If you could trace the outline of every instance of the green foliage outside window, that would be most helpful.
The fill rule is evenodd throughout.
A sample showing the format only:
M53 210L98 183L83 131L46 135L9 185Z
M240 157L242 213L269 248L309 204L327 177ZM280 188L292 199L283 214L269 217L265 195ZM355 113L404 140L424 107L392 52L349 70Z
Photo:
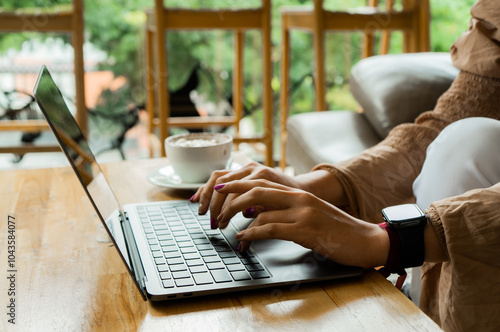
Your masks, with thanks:
M144 10L153 8L154 0L84 0L86 38L98 48L108 53L108 59L99 65L103 69L112 70L115 74L127 77L130 100L123 100L124 105L131 101L140 104L144 102L145 95L144 78L145 69L144 50L144 27L146 19ZM198 92L204 94L208 100L215 102L230 98L233 61L232 34L226 31L168 32L167 41L169 76L169 89L174 90L182 86L194 66L200 65L200 82ZM326 83L328 90L326 98L330 109L356 109L356 104L348 92L349 73L351 68L361 57L362 34L328 33L326 37ZM313 48L311 34L293 31L292 36L292 63L290 72L293 88L291 103L291 113L304 112L314 109L314 89L312 77L313 61ZM467 29L470 16L469 11L475 0L431 0L431 51L446 52L457 37ZM261 35L251 31L245 38L245 105L248 110L258 113L261 108ZM275 110L279 109L281 25L280 6L312 5L312 1L296 0L272 0L272 33L273 87L275 98ZM248 8L260 6L260 0L166 0L166 5L170 7L201 8ZM0 34L0 53L10 48L19 48L23 41L30 38L44 38L33 33L15 34ZM29 11L38 6L48 10L64 8L71 5L71 0L23 0L23 6ZM330 10L340 10L365 4L365 0L325 0L324 7ZM396 32L391 45L391 53L401 52L402 37ZM19 8L19 0L2 0L3 11Z

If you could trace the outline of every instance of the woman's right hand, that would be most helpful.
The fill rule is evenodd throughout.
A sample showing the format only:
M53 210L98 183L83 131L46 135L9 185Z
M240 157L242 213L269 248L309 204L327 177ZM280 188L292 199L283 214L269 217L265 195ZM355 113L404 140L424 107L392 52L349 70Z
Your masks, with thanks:
M199 214L206 214L210 207L211 223L212 229L218 226L216 220L222 209L226 201L232 201L238 194L233 193L228 195L222 194L213 189L218 185L237 180L258 180L256 179L264 180L294 188L301 189L301 183L294 178L274 169L255 162L253 162L235 171L222 170L213 172L206 184L199 188L195 195L191 198L191 202L199 202ZM246 217L252 217L260 207L256 206L251 210L246 212Z

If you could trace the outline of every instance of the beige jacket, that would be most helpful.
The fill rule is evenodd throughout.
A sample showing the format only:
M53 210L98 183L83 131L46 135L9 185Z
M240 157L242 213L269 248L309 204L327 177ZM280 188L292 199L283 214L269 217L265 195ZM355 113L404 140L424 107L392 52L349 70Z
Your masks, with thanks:
M471 10L472 17L470 30L463 34L451 48L454 64L462 70L450 88L439 100L434 110L421 114L413 124L403 124L393 129L384 141L353 159L333 165L320 165L314 169L327 169L336 175L348 196L349 206L343 207L354 215L371 222L381 222L381 209L388 206L415 201L412 189L413 182L421 170L428 146L445 126L462 118L482 116L500 120L500 0L479 0ZM421 308L446 331L500 331L500 183L489 188L473 190L462 195L434 202L426 212L439 241L449 258L447 262L435 264L423 263L422 272Z

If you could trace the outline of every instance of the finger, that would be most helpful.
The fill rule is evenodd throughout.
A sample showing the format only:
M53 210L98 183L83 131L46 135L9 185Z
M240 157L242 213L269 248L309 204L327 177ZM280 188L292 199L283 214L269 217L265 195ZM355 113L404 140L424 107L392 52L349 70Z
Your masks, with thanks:
M215 191L212 198L210 205L210 216L211 228L214 229L218 227L219 227L217 219L217 216L219 216L223 206L225 202L233 200L237 195L238 194L231 194L227 195L225 194L221 194L216 191ZM226 224L225 226L220 228L225 228Z
M260 206L267 210L285 209L294 205L295 197L295 193L292 191L273 188L259 187L252 187L252 188L235 198L230 202L224 205L222 210L217 219L219 227L224 227L236 213L243 211L251 207Z
M198 213L203 216L208 210L213 194L213 189L216 184L218 179L222 177L231 171L223 170L221 171L214 171L211 175L207 183L200 188L193 199L193 201L199 201L199 206Z
M218 185L214 188L217 192L222 194L235 193L243 193L248 191L255 187L259 187L272 188L284 190L296 190L293 188L287 187L287 186L264 179L251 179L252 175L237 181L222 182L223 179L221 178Z
M200 186L202 187L198 188L194 195L189 199L192 203L194 203L198 202L200 196L202 191L204 190L204 186Z
M265 223L269 220L278 220L283 221L285 216L282 216L278 213L273 213L268 213L267 214L255 219L247 228L247 229L261 225L261 223ZM237 250L240 252L244 252L251 248L252 241L247 241L241 240ZM260 212L264 212L263 208Z
M198 213L203 215L207 212L209 207L213 202L216 206L217 214L210 214L213 216L217 216L222 204L223 200L219 198L215 201L212 202L213 193L213 189L216 185L227 182L238 180L250 175L258 164L254 163L251 163L236 171L232 171L226 170L213 172L206 184L202 188L204 189L198 191L194 196L193 201L199 201L200 204Z
M241 252L246 252L249 248L250 250L250 247L252 243L253 242L247 241L241 241L239 246L238 247L238 251Z
M221 177L217 182L219 183L214 187L215 191L210 205L211 223L212 227L216 226L221 228L225 228L229 222L229 219L219 224L220 219L218 217L224 207L231 204L232 200L242 193L244 193L256 187L273 187L285 189L287 188L285 186L279 185L266 180L246 180L246 178L242 180L232 181L225 183L220 183L225 177ZM256 205L257 206L250 206L243 210L243 216L250 218L255 217L259 213L265 209L265 207Z
M256 240L269 239L279 239L283 240L294 241L297 233L293 223L291 223L289 211L283 210L275 210L261 213L247 229L239 232L235 237L243 243L249 243Z

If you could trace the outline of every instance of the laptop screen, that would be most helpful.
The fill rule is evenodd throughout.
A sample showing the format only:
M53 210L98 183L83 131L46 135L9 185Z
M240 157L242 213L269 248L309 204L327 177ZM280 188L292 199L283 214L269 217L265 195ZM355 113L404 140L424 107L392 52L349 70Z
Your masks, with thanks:
M116 241L116 236L120 236L121 230L118 232L114 232L112 220L120 215L120 206L93 154L88 143L70 112L66 104L60 91L53 80L47 68L43 65L37 83L34 89L35 98L53 131L69 161L83 186L102 221L106 224L108 231L113 238L115 244L123 241ZM126 250L123 246L118 245L124 259L131 268Z

